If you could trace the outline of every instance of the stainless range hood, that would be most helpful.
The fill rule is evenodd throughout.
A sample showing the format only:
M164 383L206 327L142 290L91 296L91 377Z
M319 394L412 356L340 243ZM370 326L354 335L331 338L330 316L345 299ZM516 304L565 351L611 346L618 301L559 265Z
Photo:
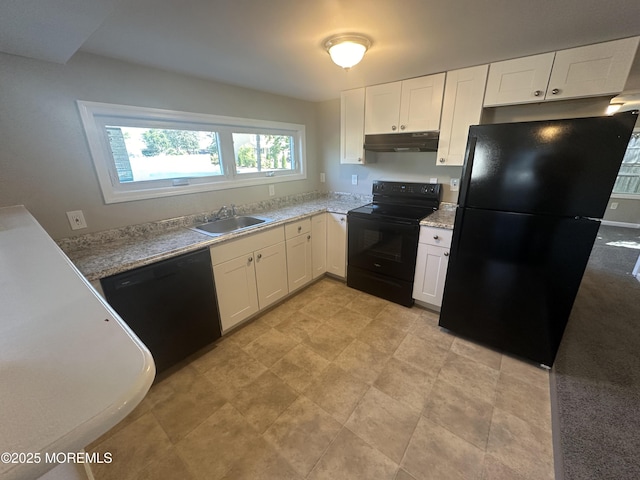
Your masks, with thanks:
M437 152L439 132L435 131L427 132L400 133L394 134L383 134L365 135L364 149L369 151L380 152Z

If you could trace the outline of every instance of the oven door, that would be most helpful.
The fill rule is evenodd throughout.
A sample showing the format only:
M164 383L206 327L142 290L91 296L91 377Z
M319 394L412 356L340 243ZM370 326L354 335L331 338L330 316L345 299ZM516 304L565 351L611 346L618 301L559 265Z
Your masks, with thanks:
M351 214L348 218L348 263L350 268L354 267L381 275L392 277L396 279L413 282L419 234L419 223L397 219L367 218Z

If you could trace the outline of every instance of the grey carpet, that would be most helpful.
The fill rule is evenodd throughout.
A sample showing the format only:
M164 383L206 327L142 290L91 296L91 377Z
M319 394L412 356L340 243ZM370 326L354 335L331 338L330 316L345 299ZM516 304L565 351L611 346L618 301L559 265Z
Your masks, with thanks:
M551 374L554 443L557 478L567 480L640 479L640 283L631 274L640 250L606 245L607 242L621 240L640 242L640 230L602 226L595 244Z

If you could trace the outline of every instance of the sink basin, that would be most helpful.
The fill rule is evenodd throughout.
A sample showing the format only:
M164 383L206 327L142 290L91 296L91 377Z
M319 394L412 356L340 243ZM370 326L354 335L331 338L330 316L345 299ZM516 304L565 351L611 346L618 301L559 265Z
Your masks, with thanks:
M194 229L199 232L215 236L236 231L271 221L271 220L263 217L245 216L236 216L209 222L195 226Z

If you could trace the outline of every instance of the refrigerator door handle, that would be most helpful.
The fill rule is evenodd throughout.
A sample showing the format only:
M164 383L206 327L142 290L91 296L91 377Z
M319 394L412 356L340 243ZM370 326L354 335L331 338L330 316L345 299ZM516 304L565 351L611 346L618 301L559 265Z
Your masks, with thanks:
M470 133L468 139L465 156L465 160L463 166L462 177L458 202L459 207L463 207L466 206L466 197L469 186L475 153L477 137L473 136Z

